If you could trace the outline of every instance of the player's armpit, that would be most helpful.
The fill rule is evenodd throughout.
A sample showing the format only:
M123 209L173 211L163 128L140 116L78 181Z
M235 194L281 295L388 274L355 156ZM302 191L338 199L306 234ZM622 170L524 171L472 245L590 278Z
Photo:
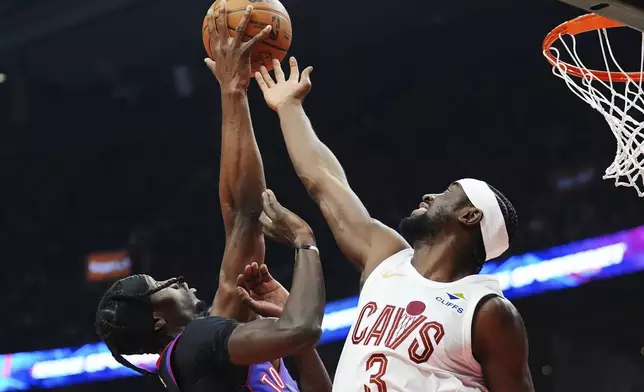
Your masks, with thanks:
M293 325L277 319L260 319L237 327L230 336L227 347L230 360L235 365L247 365L264 362L291 355L304 348L313 346L318 342L322 329L313 327L309 324Z
M366 208L362 202L351 188L345 178L328 173L324 173L315 180L303 178L302 179L309 192L319 206L343 254L362 271L364 279L376 268L378 264L390 256L410 246L399 233L370 216Z
M514 306L506 299L494 296L482 301L474 316L472 331L472 340L473 354L481 365L485 382L490 392L535 392L528 364L528 342L524 324L520 315Z

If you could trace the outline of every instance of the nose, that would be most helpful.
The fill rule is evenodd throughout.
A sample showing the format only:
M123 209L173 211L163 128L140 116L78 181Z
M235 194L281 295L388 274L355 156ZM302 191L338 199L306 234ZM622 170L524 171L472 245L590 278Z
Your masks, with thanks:
M422 199L424 203L430 204L433 202L436 196L435 194L425 194Z

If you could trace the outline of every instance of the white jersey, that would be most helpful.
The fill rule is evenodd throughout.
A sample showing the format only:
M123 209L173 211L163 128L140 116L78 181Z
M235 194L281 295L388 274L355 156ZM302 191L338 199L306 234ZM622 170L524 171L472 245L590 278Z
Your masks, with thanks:
M334 380L333 392L457 392L487 391L483 380L481 367L473 357L471 345L472 320L478 302L486 296L492 295L503 296L498 283L494 277L485 275L473 275L454 282L445 283L430 281L419 274L412 264L413 249L406 249L386 259L373 271L364 284L358 304L359 314L351 328L342 352Z

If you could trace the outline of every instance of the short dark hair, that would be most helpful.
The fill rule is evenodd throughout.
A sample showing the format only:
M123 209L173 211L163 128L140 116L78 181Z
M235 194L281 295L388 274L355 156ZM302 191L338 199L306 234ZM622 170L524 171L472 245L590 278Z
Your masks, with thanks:
M96 331L105 343L116 360L123 365L142 374L150 375L154 373L137 367L125 359L123 355L156 353L162 338L161 334L155 332L152 306L150 300L150 295L176 283L176 278L154 288L150 288L145 275L132 275L116 282L109 288L100 301L96 314L95 323Z
M511 244L518 228L518 216L514 207L507 197L495 188L488 184L489 187L495 195L505 221L506 228L508 235L509 244ZM486 253L481 232L478 229L475 239L474 255L478 265L478 271L481 270L486 259Z

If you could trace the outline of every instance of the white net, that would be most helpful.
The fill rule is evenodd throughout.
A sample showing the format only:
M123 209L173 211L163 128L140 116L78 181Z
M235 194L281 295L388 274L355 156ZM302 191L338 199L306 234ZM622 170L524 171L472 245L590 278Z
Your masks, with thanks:
M603 115L610 127L617 142L617 149L614 161L606 170L603 178L613 180L616 186L634 187L640 197L644 197L644 92L642 80L644 75L644 33L641 33L639 71L634 73L625 71L616 59L608 37L608 29L597 30L605 68L608 72L607 82L601 79L584 64L577 52L577 38L573 35L560 35L557 43L561 50L553 45L549 50L554 57L553 74L562 79L573 93ZM573 64L582 71L582 78L567 74ZM563 60L562 55L566 57L567 62Z

